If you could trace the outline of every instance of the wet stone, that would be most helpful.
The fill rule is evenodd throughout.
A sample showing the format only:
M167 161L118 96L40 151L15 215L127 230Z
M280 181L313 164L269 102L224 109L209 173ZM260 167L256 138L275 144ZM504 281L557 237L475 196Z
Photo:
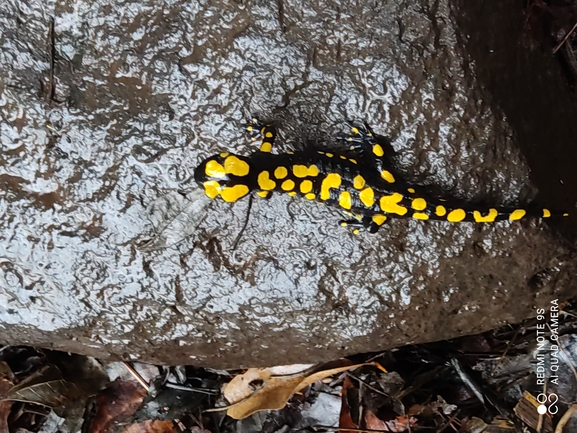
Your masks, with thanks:
M576 192L575 171L563 160L575 160L574 147L556 139L554 156L542 136L574 128L575 108L560 95L566 92L552 56L538 60L547 73L529 67L540 54L523 30L523 15L510 7L494 13L461 1L363 2L365 6L331 0L267 2L247 1L160 2L19 0L0 3L0 319L0 343L41 345L96 356L166 363L231 367L313 362L351 354L479 332L533 315L537 306L574 293L576 265L568 248L576 222L505 222L483 226L389 219L378 235L358 234L337 225L342 216L335 210L299 197L275 194L268 200L255 199L246 231L233 248L246 217L247 199L233 205L222 201L198 202L193 170L206 156L227 151L244 155L256 150L239 125L253 113L275 120L281 132L275 151L288 151L314 140L338 146L328 139L344 132L344 119L366 120L377 133L391 138L396 164L406 179L468 201L493 205L527 203L537 197L543 205L573 210ZM564 106L534 111L523 105L521 118L515 112L515 74L491 74L492 69L520 71L529 84L551 76L545 97L538 83L531 88L531 103L551 97ZM482 34L487 27L508 44L495 42L498 65ZM554 120L545 112L565 113ZM526 49L509 56L505 49ZM143 248L156 231L162 233Z

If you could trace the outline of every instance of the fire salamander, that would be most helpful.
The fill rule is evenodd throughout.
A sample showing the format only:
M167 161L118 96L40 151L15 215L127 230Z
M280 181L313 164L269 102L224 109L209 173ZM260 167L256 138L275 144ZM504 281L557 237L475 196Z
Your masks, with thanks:
M344 226L353 226L355 234L362 228L374 234L389 217L423 220L440 220L456 223L465 221L483 223L505 220L514 221L529 217L544 218L569 214L545 209L536 210L493 208L477 209L466 206L449 206L442 200L430 200L426 195L399 179L385 155L384 146L380 144L368 125L352 127L352 134L345 139L348 148L343 152L311 149L280 154L272 154L276 131L273 124L261 124L258 118L253 118L246 126L253 139L262 138L260 150L247 157L222 152L203 161L195 170L195 181L202 186L209 199L220 197L227 202L234 202L255 191L258 196L266 198L273 192L283 192L291 196L300 195L309 200L316 200L342 209L351 218L340 223Z

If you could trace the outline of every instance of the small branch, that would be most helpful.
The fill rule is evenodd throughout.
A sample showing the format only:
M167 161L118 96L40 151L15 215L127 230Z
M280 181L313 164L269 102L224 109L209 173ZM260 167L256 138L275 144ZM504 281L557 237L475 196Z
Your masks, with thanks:
M554 48L553 53L554 55L568 39L577 28L577 22L576 22L572 29L568 32L560 43Z

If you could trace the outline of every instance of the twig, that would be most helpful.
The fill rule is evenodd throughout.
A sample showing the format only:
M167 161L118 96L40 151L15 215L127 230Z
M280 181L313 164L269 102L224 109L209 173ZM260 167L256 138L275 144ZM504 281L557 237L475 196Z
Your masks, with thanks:
M553 53L554 55L568 39L571 35L577 28L577 22L576 22L572 29L568 32L560 43L554 48Z
M134 377L139 383L142 387L144 387L148 392L149 388L149 385L142 377L129 363L125 362L123 362L123 363L126 368Z
M195 392L205 394L214 395L218 395L219 391L212 389L207 389L194 387L190 387L171 383L167 382L165 385L166 388L170 388L172 389L190 392Z
M344 373L353 379L356 380L367 387L368 388L384 396L389 397L389 394L386 393L370 385L366 382L358 377L348 372Z
M560 420L555 429L554 433L562 433L564 427L572 416L577 410L577 404L573 404L565 413L563 416Z

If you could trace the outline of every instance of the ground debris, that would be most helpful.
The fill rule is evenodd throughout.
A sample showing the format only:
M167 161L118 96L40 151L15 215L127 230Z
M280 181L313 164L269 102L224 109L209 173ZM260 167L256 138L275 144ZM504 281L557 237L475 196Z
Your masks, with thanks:
M428 344L403 347L379 353L363 354L316 365L293 365L232 371L213 370L188 366L163 367L137 363L102 363L92 358L24 347L5 347L0 349L0 431L39 432L45 433L66 432L182 433L285 432L398 432L519 433L523 432L564 433L576 431L574 396L577 390L577 317L571 304L559 306L552 304L550 312L540 311L536 318L481 334Z

